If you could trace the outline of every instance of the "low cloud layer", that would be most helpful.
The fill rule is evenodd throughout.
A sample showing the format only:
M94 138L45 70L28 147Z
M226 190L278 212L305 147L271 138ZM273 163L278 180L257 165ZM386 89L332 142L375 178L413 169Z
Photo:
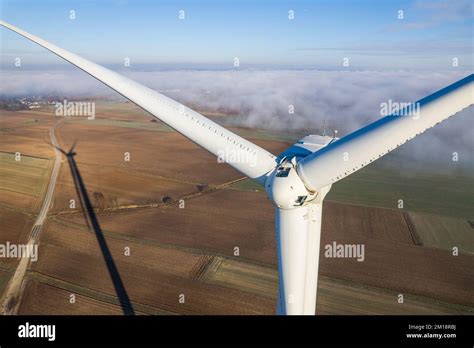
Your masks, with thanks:
M266 129L304 131L308 133L318 133L326 119L328 134L334 129L339 129L339 135L345 135L381 117L381 104L390 100L397 102L413 102L469 74L467 71L451 71L435 72L429 71L401 72L287 70L257 71L248 70L210 71L181 71L122 72L130 77L179 101L205 111L228 110L241 114L232 121L239 125ZM81 71L2 71L0 95L61 95L78 96L115 95L112 91ZM472 108L437 127L401 149L398 153L409 160L450 161L453 152L459 152L459 161L466 164L474 162L472 153L474 144L471 130L474 125ZM294 115L288 112L291 104L294 108Z

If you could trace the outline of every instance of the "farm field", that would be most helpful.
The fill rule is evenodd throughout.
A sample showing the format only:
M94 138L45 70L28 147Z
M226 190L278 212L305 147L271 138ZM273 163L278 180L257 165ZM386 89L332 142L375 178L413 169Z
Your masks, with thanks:
M216 190L184 201L184 209L179 208L178 203L157 209L125 210L112 213L106 212L97 214L103 230L107 233L158 243L172 247L185 248L232 256L234 252L234 247L239 247L240 257L247 259L275 264L276 260L273 226L273 207L264 195L227 190ZM86 228L85 222L82 216L77 214L66 214L58 216L59 222L73 223L75 227Z
M387 169L382 162L366 167L334 185L325 199L329 200L394 209L398 209L398 200L403 199L404 210L450 216L467 219L474 219L474 177L465 173L453 173L448 176L418 170L415 174L408 176L392 169ZM382 161L388 161L385 157Z
M263 194L222 189L197 196L185 202L185 208L180 210L178 203L158 209L145 209L137 211L122 211L118 213L100 213L98 217L104 230L129 237L150 240L168 245L200 249L229 256L233 256L233 247L239 246L240 257L255 261L276 265L273 218L273 207ZM398 211L327 202L324 206L323 234L337 239L338 237L383 239L408 244L414 243L403 215ZM85 229L85 222L79 214L66 214L58 217L63 222L72 223ZM253 204L258 204L259 210L253 209ZM247 239L249 235L253 236L251 240ZM241 215L247 217L243 221ZM226 219L225 225L222 219Z
M0 298L1 298L6 288L7 284L10 279L12 275L12 273L13 272L2 269L0 269Z
M456 305L445 302L435 301L429 298L404 293L404 304L397 303L398 293L387 289L368 286L335 278L321 277L318 286L318 314L432 314L474 314L474 308ZM199 279L225 287L262 294L276 300L277 294L278 274L276 268L261 266L249 263L216 257L212 259L206 271Z
M33 220L27 215L11 209L0 207L0 245L6 245L7 243L14 244L21 244L27 242L31 227L33 224ZM4 268L9 270L15 268L19 261L17 258L0 258L0 270Z
M193 271L196 264L201 262L202 255L186 251L117 238L110 238L106 235L107 243L126 290L131 301L161 311L176 313L236 313L239 309L248 314L257 313L256 304L252 303L256 296L231 291L232 301L227 298L229 293L218 287L195 282L193 278ZM47 276L101 294L114 295L115 291L104 260L103 251L99 246L93 233L64 227L59 225L51 224L43 238L38 262L32 265L32 272ZM182 292L188 300L183 304L179 303L179 296ZM125 247L130 248L130 256L124 255Z
M0 135L0 152L13 153L19 152L25 156L32 156L40 158L54 158L54 152L49 143L48 131L56 120L52 115L51 111L45 110L25 110L14 112L13 111L1 110Z
M119 305L96 300L90 297L68 291L55 286L40 282L33 278L29 278L25 287L23 298L18 314L39 315L47 313L49 315L85 315L93 313L104 315L120 315L122 311ZM75 303L70 303L70 297L73 293Z
M208 260L206 269L199 275L199 280L209 283L248 292L262 295L276 300L278 292L278 273L276 267L270 267L252 263L239 261L220 257L213 257Z
M143 121L131 121L125 120L103 119L88 120L80 119L69 119L66 123L77 125L85 125L97 127L103 126L124 128L137 129L142 129L150 131L165 132L172 131L172 129L161 123L155 122L146 123Z
M336 239L338 243L365 243L365 262L358 262L354 259L320 258L320 274L327 276L373 286L439 299L441 301L468 306L472 306L474 302L474 296L472 292L472 285L474 281L474 275L469 271L474 260L472 255L462 254L455 256L448 252L443 250L413 245L406 245L380 240L356 239L348 237ZM333 242L323 237L323 244Z
M35 211L39 208L39 204L48 184L53 161L47 159L34 157L23 155L19 157L19 161L15 161L15 153L10 153L0 152L0 189L3 193L0 199L0 203L7 206L19 208L20 210Z
M422 244L426 246L443 249L451 251L453 247L458 247L460 251L465 253L474 254L474 227L470 224L468 220L444 216L440 216L428 214L424 214L409 212L409 215L413 223Z
M404 293L404 304L397 303L399 293L385 288L380 288L368 286L364 284L349 282L331 278L322 277L318 285L318 314L339 315L405 315L409 314L426 315L445 315L454 314L473 315L474 313L472 306L462 306L425 297L416 296L409 293Z
M76 141L75 150L77 154L75 158L78 164L92 164L127 169L143 173L152 174L183 181L211 185L216 185L242 177L239 173L230 167L222 163L218 163L215 158L182 136L174 132L155 132L141 129L105 126L93 127L93 120L86 124L66 123L61 126L61 147L67 152ZM272 151L277 152L284 149L288 144L280 142L259 140L259 143ZM130 154L130 161L124 161L125 153Z
M324 207L325 218L322 229L322 247L333 242L350 244L359 243L365 246L365 262L358 262L353 259L331 259L320 257L320 272L325 276L355 282L361 281L369 286L398 290L420 296L435 297L445 301L468 306L474 304L474 300L468 286L474 279L468 270L474 258L465 254L454 257L445 251L415 245L412 234L403 214L397 211L327 202ZM144 240L148 243L210 254L233 257L233 246L239 246L239 260L274 267L276 263L275 246L273 240L273 222L269 219L268 228L254 231L253 243L248 243L247 235L230 223L229 228L216 229L214 222L221 216L227 214L222 211L225 202L239 203L227 198L227 190L206 194L190 201L188 209L197 211L186 212L174 206L115 214L104 213L98 215L105 233L126 238ZM81 228L80 217L76 214L61 216L61 220L74 223L74 226ZM254 225L252 216L246 215L248 227L242 222L238 225L248 232ZM251 278L255 282L252 286L258 289L267 276ZM244 272L252 275L252 269L247 267L244 271L235 270L235 275ZM203 215L199 209L206 209L216 215ZM446 275L439 277L439 270L446 270ZM171 221L180 221L179 225L171 225ZM272 207L268 206L268 216L271 216ZM264 210L260 208L260 216L264 215ZM416 281L423 275L423 282ZM222 280L217 275L214 281ZM255 193L245 193L249 195L259 195ZM213 268L214 260L208 268ZM148 231L146 236L142 231ZM143 223L150 223L146 227ZM323 248L320 255L324 255Z
M274 209L262 189L194 144L150 117L131 103L98 100L95 120L69 119L58 128L57 137L63 150L68 151L74 144L75 160L101 230L88 228L67 160L63 157L52 207L39 239L39 260L30 265L18 314L123 314L115 281L119 277L136 314L274 314L277 290L276 249L274 234ZM387 170L382 164L371 166L334 185L324 204L320 265L321 277L318 296L318 314L472 314L474 309L472 265L474 261L469 220L473 220L472 177L458 174L449 177L419 172L409 179L396 171ZM26 240L47 179L53 152L47 141L48 130L53 123L52 109L11 112L2 117L0 152L16 151L12 143L24 141L19 150L32 158L30 163L41 163L25 174L28 178L20 182L20 193L0 187L0 242ZM235 131L276 154L284 150L297 135L233 127ZM324 257L324 247L332 242L365 245L365 261ZM16 261L0 259L0 291L7 281ZM1 175L1 184L13 186L20 177ZM453 243L460 244L460 255L455 257L449 252ZM110 256L98 240L98 234L104 237ZM406 297L403 306L396 302L400 292ZM112 259L118 273L112 273L108 265ZM404 199L404 209L397 209L397 200ZM69 302L70 294L76 294L76 305ZM126 152L130 153L130 161L123 160ZM71 199L75 199L76 207L70 208ZM229 117L218 114L214 120Z
M167 178L149 173L143 173L125 168L116 168L109 166L97 167L92 164L82 164L79 169L84 181L87 182L87 187L88 193L92 200L94 206L101 209L114 209L136 205L159 204L185 196L199 192L202 188L197 184L176 180L172 178ZM80 207L76 191L69 166L65 163L61 170L58 178L57 189L55 193L55 202L52 212L71 211L77 211ZM75 208L71 208L70 203L71 199L75 200L76 204ZM127 186L127 191L122 188Z

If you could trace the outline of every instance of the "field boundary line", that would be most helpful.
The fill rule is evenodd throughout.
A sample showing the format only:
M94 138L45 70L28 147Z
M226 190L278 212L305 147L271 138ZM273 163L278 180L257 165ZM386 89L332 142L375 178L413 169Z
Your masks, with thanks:
M411 237L414 245L419 246L423 246L423 244L422 240L418 234L417 234L415 226L409 214L409 212L403 212L403 214L402 214L406 224Z

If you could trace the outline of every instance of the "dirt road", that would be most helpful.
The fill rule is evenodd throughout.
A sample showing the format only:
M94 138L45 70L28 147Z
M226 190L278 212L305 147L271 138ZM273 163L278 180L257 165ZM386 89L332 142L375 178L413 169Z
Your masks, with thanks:
M51 142L54 148L55 154L55 161L46 193L39 213L30 233L29 239L27 243L28 247L33 247L36 243L42 228L43 223L46 217L52 202L55 187L61 163L61 152L58 150L59 146L55 134L57 127L63 122L64 118L62 118L51 127L49 133ZM28 257L22 257L12 278L9 282L4 294L2 304L1 314L6 315L16 314L20 298L21 298L22 284L31 259Z

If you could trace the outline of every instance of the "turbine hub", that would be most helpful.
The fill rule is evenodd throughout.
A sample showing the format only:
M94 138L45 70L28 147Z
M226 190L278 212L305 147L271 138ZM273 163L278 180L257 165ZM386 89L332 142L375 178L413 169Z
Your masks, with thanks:
M268 196L278 208L285 209L292 209L296 207L301 206L307 201L314 198L314 194L308 191L296 170L296 162L294 159L291 161L283 160L280 164L271 174L267 179L265 185L265 189Z

